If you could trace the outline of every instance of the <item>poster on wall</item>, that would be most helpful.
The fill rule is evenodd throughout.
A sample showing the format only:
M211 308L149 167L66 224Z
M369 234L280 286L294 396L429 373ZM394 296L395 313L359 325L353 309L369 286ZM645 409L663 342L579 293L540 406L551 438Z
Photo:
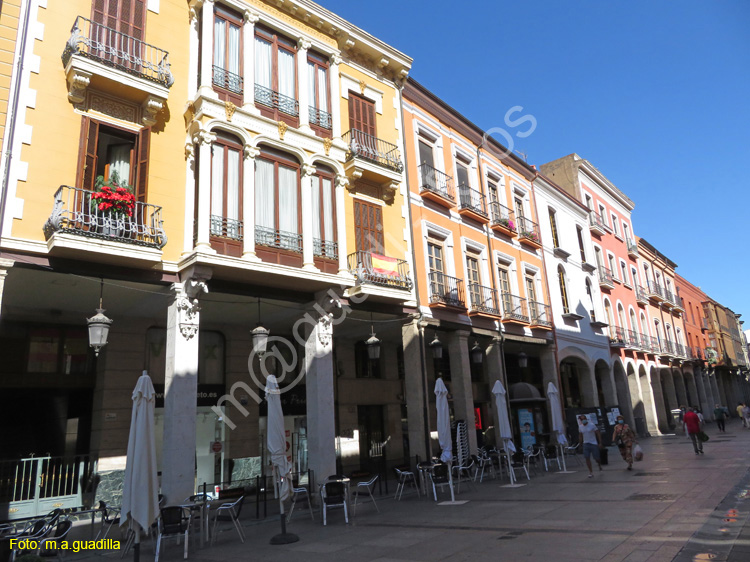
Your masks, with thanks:
M517 412L519 425L521 434L521 445L524 449L535 444L536 444L536 436L534 418L532 411L528 409L519 409Z

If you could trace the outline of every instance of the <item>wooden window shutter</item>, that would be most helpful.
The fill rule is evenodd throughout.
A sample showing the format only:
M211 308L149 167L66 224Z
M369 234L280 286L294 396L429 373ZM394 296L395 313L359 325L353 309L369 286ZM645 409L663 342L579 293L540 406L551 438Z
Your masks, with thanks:
M360 202L355 200L354 203L354 212L355 234L355 244L356 250L365 250L365 247L363 245L362 225L361 212L361 207Z
M374 224L372 225L375 231L374 239L377 245L373 250L377 253L384 254L384 237L382 219L382 209L378 206L372 206L374 213Z
M137 200L141 202L146 202L148 173L148 167L150 136L151 129L147 127L141 130L138 136L137 157L137 169L135 190Z
M81 157L79 162L78 185L85 190L94 190L96 177L97 161L97 149L99 129L99 123L85 116L82 121L82 128L80 148Z
M349 92L349 117L350 129L358 129L357 122L356 113L357 107L356 98Z

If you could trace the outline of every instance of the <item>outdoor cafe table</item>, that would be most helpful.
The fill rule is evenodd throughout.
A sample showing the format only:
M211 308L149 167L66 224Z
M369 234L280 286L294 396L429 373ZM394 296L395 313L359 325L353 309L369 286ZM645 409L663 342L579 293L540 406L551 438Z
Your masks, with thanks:
M417 468L419 472L420 479L420 483L425 497L427 497L428 488L426 475L432 472L432 471L438 463L434 458L432 461L427 461L418 463Z
M209 528L209 514L212 507L223 504L227 500L213 500L210 499L206 500L197 500L192 503L179 504L179 506L189 511L190 515L190 525L195 514L199 512L200 518L200 546L201 548L205 546L206 540L210 539Z

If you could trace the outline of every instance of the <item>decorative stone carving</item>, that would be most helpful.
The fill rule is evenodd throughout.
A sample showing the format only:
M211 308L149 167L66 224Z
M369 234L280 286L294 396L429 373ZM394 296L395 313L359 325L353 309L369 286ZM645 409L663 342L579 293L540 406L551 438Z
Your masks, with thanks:
M182 336L188 340L192 338L198 333L199 327L198 314L201 309L198 298L201 294L208 293L208 288L206 282L209 277L201 275L196 272L194 276L188 278L182 283L176 283L174 286L177 294L175 302L177 310L179 311L179 329Z
M258 13L251 10L244 10L243 16L244 22L249 23L254 25L260 20L260 16Z
M68 99L73 103L82 103L85 99L86 88L90 85L91 74L77 69L72 69L68 77Z
M331 138L325 138L323 143L324 145L324 149L326 156L330 155L330 150L332 146L333 142Z
M191 142L187 142L185 145L185 159L187 160L191 160L195 158L195 145Z
M302 167L302 172L303 176L312 176L315 172L316 170L314 166L308 164L304 164Z
M92 110L125 121L136 123L138 122L138 106L111 98L105 95L92 92L88 92L86 106L84 110Z
M244 158L247 159L254 159L259 155L260 151L258 148L251 145L246 144L243 148Z
M383 200L388 203L394 202L393 201L396 193L400 182L396 181L389 181L380 185L383 189Z
M212 144L216 139L216 135L208 131L198 131L193 137L193 142L196 144Z
M142 121L144 125L149 126L155 125L157 121L156 116L163 108L165 99L155 96L149 95L142 105L143 112Z
M332 65L340 65L343 59L339 54L333 54L329 59L329 63Z
M332 340L333 331L332 314L329 313L322 316L321 317L318 324L318 340L322 346L326 347L330 345Z
M354 186L345 175L337 174L335 180L337 186L342 186L350 190L354 190Z
M363 96L366 88L366 84L364 80L360 80L359 84L361 93Z
M283 141L284 139L285 134L288 128L288 125L284 122L279 120L278 125L279 139Z
M303 50L309 50L312 45L312 44L308 39L304 38L300 38L298 41L298 49Z
M231 122L234 114L236 110L236 105L230 101L226 101L225 104L225 110L227 121Z

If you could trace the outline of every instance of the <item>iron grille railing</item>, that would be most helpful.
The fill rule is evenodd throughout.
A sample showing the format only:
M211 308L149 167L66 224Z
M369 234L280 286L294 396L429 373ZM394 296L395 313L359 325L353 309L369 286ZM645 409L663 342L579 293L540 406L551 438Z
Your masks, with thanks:
M327 112L309 105L308 111L309 117L309 122L311 125L315 125L325 129L332 129L332 115Z
M429 273L430 297L430 303L440 303L456 307L465 307L465 298L462 280L439 272L434 271Z
M232 219L215 215L210 215L210 235L237 240L243 240L243 225L242 221L236 219Z
M530 317L530 323L535 326L544 326L548 327L552 326L550 306L544 303L535 301L530 301L528 302Z
M655 337L651 336L651 351L654 353L661 353L663 349L663 347L661 343L657 337Z
M464 184L458 185L460 208L470 210L485 217L488 217L485 197L480 191L475 190Z
M626 345L626 330L619 326L610 327L610 343L614 345Z
M313 238L313 250L315 256L333 259L338 259L338 243L333 241L327 241L317 238Z
M455 203L455 196L453 178L443 172L436 169L428 164L424 163L419 166L420 184L420 191L429 191L435 193L448 200Z
M164 85L168 88L173 85L174 79L171 73L168 52L111 28L78 15L71 30L71 35L66 44L62 57L63 64L67 66L73 55L82 56L133 75Z
M502 304L503 308L502 315L502 320L512 320L529 323L529 319L527 303L526 299L520 297L509 293L502 293Z
M44 227L45 236L49 239L55 232L68 233L89 237L161 249L167 244L167 237L162 225L161 213L162 207L142 202L133 202L132 217L122 213L113 213L108 210L100 210L98 205L91 200L94 191L68 186L61 186L55 193L53 210Z
M704 354L702 349L701 348L697 346L693 348L693 353L696 359L702 359L704 358Z
M663 354L670 355L675 355L674 343L668 340L666 340L662 342L662 347L661 351Z
M589 226L599 229L603 231L608 231L608 227L603 219L600 214L594 211L589 211Z
M663 289L663 294L665 299L669 304L673 304L674 300L674 297L672 291L666 288Z
M628 347L637 349L640 348L640 343L638 333L632 330L627 330L626 333L627 340L626 341Z
M648 295L646 289L642 286L638 285L637 287L636 285L636 296L637 300L643 302L647 302L648 300Z
M92 464L89 456L77 456L73 457L45 457L14 460L0 461L0 504L29 501L36 499L58 498L81 494L81 478L93 470Z
M685 349L683 345L678 343L675 343L675 351L677 356L681 357L685 357Z
M627 242L627 248L628 254L632 255L637 256L639 255L638 248L636 243L630 239L627 239L626 244Z
M614 286L614 278L611 270L604 266L598 266L598 274L600 283L603 284Z
M645 351L651 351L651 344L650 337L642 333L638 333L640 344L639 348Z
M229 70L213 65L213 85L223 88L233 93L242 95L244 89L244 78L240 75L229 71Z
M664 295L662 286L652 281L648 281L648 286L649 296L657 297L663 299Z
M708 318L704 317L702 318L701 319L701 324L703 328L707 330L710 329L709 321Z
M296 99L289 97L271 89L256 83L255 85L254 98L255 102L277 110L293 117L299 116L299 104Z
M489 205L492 224L501 226L515 232L517 228L515 221L515 216L514 212L496 201L492 201Z
M256 245L273 247L297 253L302 253L302 235L296 233L283 231L271 228L255 225L255 241Z
M536 243L541 243L539 228L535 222L526 217L518 217L518 232L520 238L530 240Z
M397 146L393 144L364 132L357 129L352 129L346 132L342 137L348 148L346 159L348 161L354 158L361 158L383 166L392 170L399 172L403 171L403 165Z
M383 258L383 256L366 251L358 251L347 256L348 266L350 272L358 278L361 283L366 283L409 290L412 288L412 281L409 274L408 263L404 260L392 258L386 259L396 267L389 270L373 265L373 257L377 258Z
M497 298L497 291L491 287L483 286L477 283L468 283L468 289L470 300L470 310L473 312L481 312L496 315L500 315Z

